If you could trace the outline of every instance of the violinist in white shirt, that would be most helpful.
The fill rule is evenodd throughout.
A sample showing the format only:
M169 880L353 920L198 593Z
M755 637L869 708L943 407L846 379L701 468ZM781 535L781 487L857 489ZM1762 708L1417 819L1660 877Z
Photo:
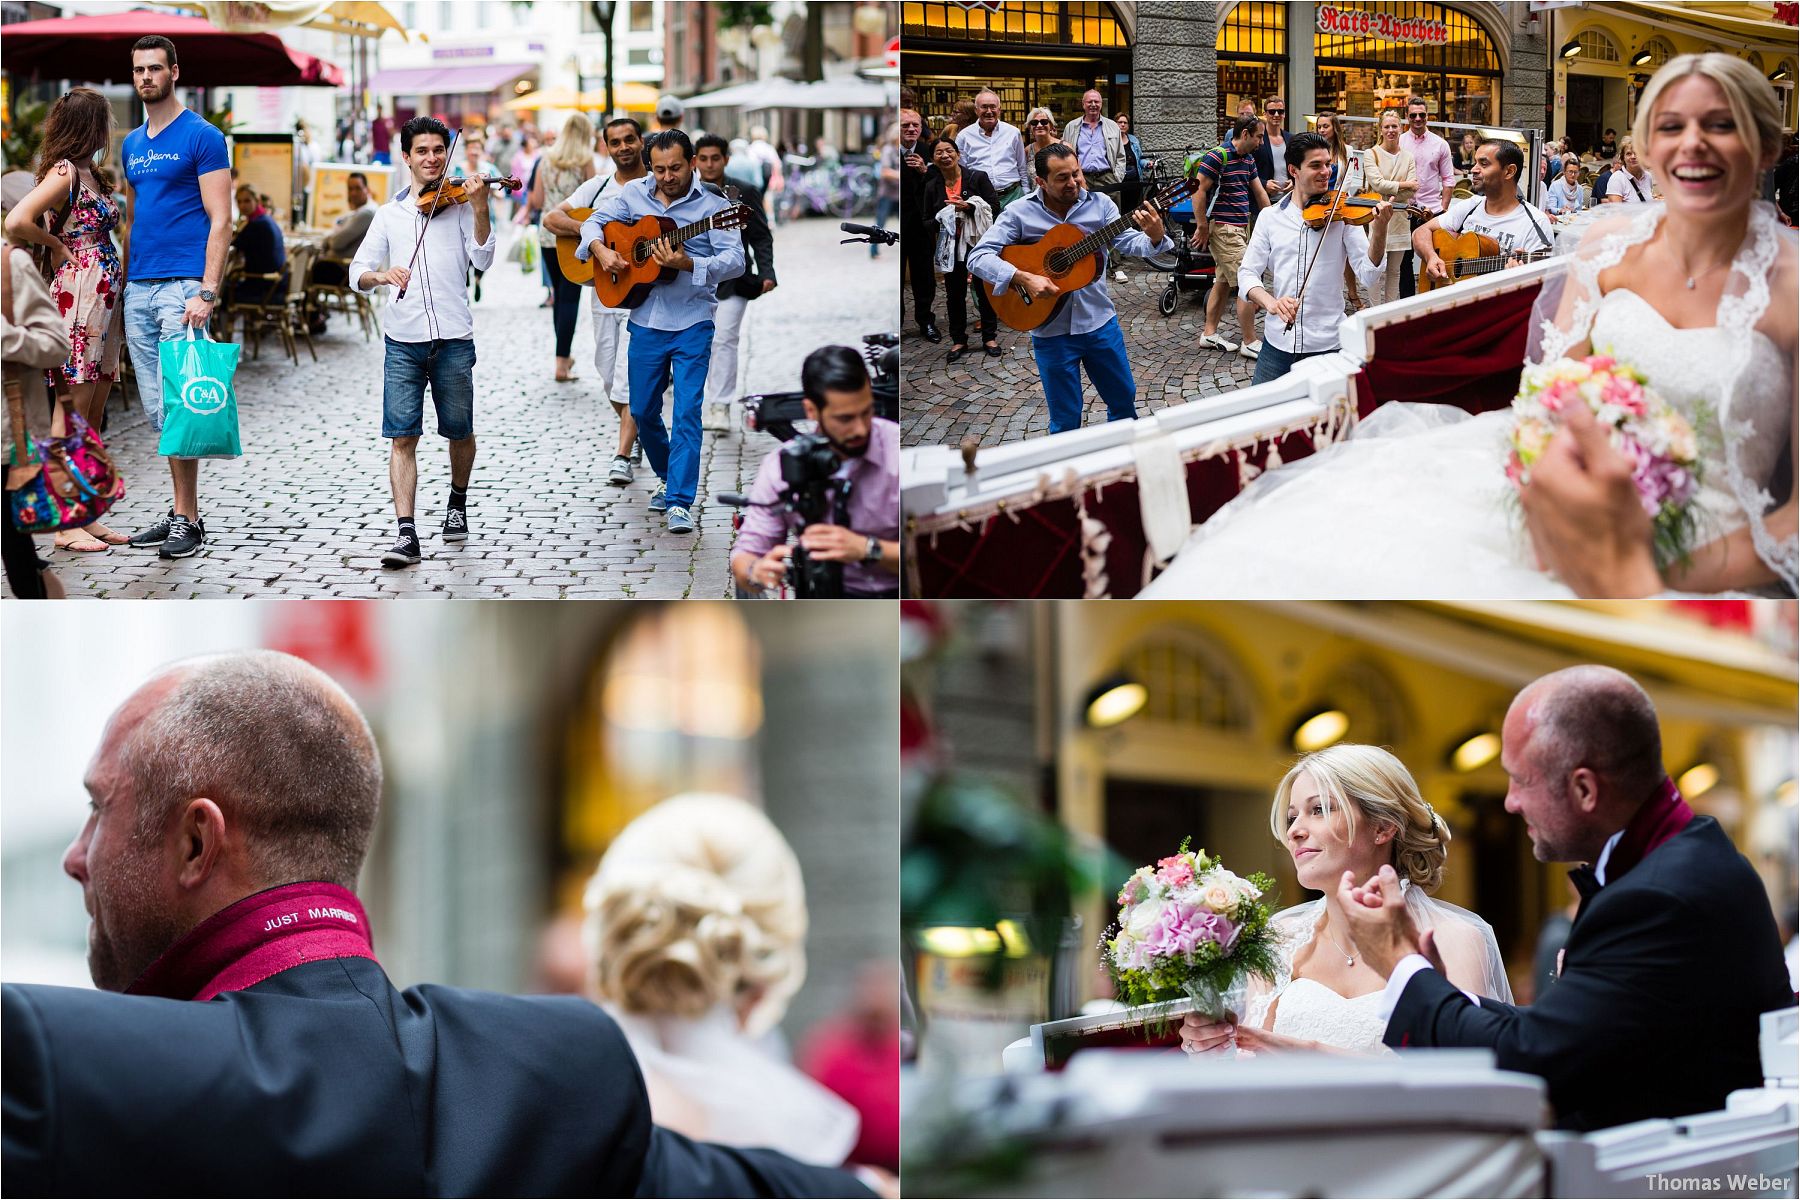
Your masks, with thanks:
M1293 194L1260 213L1239 270L1239 279L1250 284L1243 298L1266 312L1263 342L1252 381L1255 385L1284 376L1298 360L1338 349L1338 328L1345 317L1345 262L1363 287L1373 289L1382 274L1391 204L1382 200L1366 230L1337 219L1314 231L1301 216L1306 206L1328 190L1334 161L1326 138L1309 131L1290 136L1283 156L1293 185ZM1273 292L1260 282L1266 275L1273 280Z

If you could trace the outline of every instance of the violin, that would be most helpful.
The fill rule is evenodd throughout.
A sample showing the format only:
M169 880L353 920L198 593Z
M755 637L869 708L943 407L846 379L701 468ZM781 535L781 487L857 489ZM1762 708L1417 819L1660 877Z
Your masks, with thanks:
M496 186L515 192L522 186L519 180L511 177L481 176L477 177L453 177L442 179L419 194L416 199L417 208L428 216L468 201L479 192L485 194L485 187Z
M1322 229L1336 220L1352 226L1365 226L1374 219L1376 208L1385 198L1373 191L1354 193L1332 190L1320 194L1302 209L1302 219L1311 229Z

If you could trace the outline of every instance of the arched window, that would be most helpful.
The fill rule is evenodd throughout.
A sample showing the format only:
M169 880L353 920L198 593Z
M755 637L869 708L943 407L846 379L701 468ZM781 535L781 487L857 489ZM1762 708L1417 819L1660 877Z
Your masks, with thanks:
M1402 754L1413 725L1401 690L1385 670L1369 661L1358 659L1347 662L1332 673L1325 683L1325 696L1350 718L1344 740L1383 746Z
M1578 61L1609 63L1617 63L1622 60L1617 46L1606 33L1596 28L1589 28L1581 32L1576 39L1581 49Z
M1254 718L1253 694L1243 670L1232 655L1207 635L1188 629L1173 629L1157 632L1136 645L1123 658L1121 670L1146 686L1148 698L1140 719L1169 725L1241 733L1250 732Z
M760 648L740 617L728 605L678 605L652 607L631 621L594 661L567 739L566 799L563 808L565 845L577 854L597 855L632 818L666 797L684 791L716 791L748 797L756 795L755 737L763 721Z
M1675 56L1675 50L1667 40L1659 36L1652 36L1642 47L1650 56L1647 62L1642 64L1643 68L1653 72L1663 66L1671 58Z

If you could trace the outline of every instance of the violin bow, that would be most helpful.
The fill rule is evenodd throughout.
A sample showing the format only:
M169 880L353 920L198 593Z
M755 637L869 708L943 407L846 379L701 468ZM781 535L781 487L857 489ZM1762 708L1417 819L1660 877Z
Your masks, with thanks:
M403 300L410 282L410 277L431 219L439 209L443 194L443 186L448 177L455 145L460 136L460 127L453 135L450 145L447 149L443 171L434 186L432 206L421 225L414 249L407 265L408 277L408 284L401 287L396 296L396 303Z

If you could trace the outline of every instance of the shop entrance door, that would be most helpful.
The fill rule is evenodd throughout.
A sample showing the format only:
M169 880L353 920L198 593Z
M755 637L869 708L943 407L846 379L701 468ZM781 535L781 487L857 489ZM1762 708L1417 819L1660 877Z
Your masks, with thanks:
M1583 152L1600 144L1604 125L1604 81L1600 76L1573 75L1568 76L1567 109L1567 133L1572 149Z

